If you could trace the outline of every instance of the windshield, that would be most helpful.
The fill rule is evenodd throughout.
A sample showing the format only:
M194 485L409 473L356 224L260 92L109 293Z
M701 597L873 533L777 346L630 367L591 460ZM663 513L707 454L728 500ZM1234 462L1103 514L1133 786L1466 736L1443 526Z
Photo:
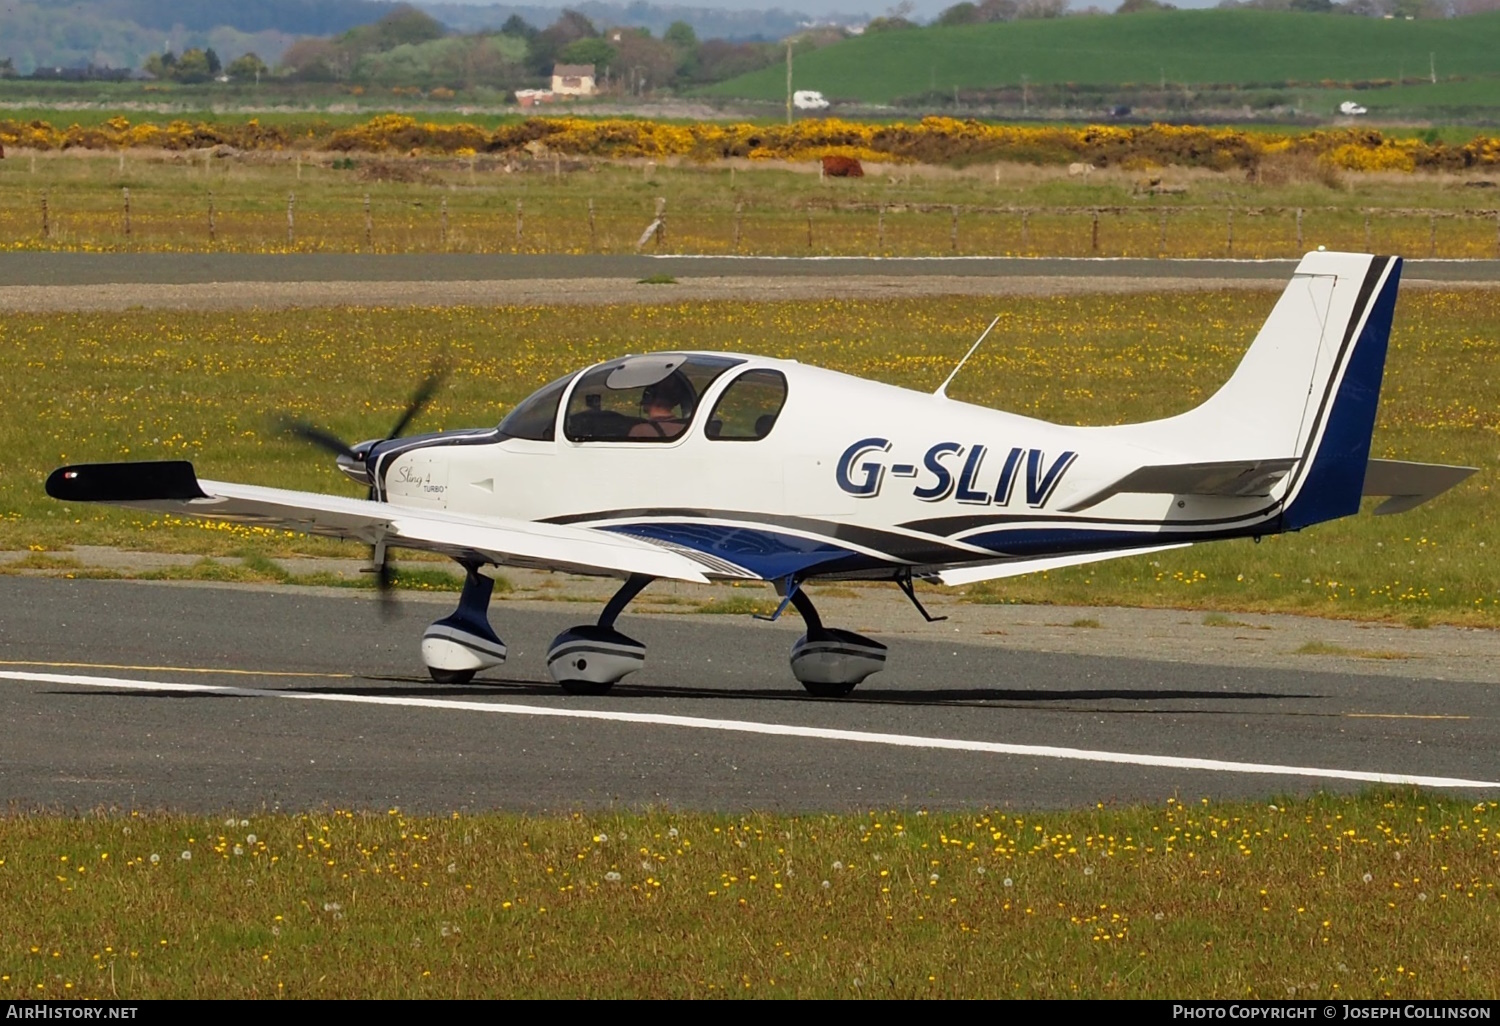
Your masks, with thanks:
M554 381L534 393L515 408L504 418L499 426L500 432L510 437L542 441L555 441L555 426L561 398L569 382L576 376L576 371Z
M732 357L678 354L655 354L625 358L610 362L583 373L569 400L565 422L566 437L573 442L663 442L681 438L694 418L701 395L720 374L743 361Z

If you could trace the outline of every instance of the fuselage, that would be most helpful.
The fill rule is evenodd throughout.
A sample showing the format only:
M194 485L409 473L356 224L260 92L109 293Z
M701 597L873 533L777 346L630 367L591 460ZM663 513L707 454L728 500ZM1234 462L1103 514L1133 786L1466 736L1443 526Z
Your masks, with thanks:
M895 566L929 567L1272 531L1280 501L1265 498L1118 494L1083 512L1064 512L1065 506L1104 487L1131 468L1173 459L1169 423L1101 428L1058 425L793 362L732 354L713 354L738 361L711 380L675 438L576 439L567 422L575 391L587 372L576 375L559 396L551 439L513 437L498 429L449 432L382 443L373 460L380 496L390 503L468 515L586 524L716 553L765 577L799 574L865 575ZM785 378L785 398L764 438L711 438L710 412L739 378L751 371Z

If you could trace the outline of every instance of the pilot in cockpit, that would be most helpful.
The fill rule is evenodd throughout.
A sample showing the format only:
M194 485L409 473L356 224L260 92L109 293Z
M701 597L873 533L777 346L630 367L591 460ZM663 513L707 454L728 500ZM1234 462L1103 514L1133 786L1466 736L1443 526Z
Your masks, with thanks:
M691 418L695 397L691 383L679 372L675 372L643 389L640 402L642 422L631 427L629 438L674 438L684 430Z

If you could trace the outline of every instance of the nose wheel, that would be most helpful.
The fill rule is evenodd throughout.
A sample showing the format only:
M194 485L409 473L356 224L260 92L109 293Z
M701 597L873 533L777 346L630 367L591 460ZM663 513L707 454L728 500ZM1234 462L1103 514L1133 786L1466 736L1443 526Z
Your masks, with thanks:
M493 580L479 573L479 564L464 564L466 576L458 607L452 614L431 624L424 633L421 648L424 663L434 682L451 685L469 683L478 672L503 663L507 654L507 647L494 632L487 619L487 609L493 592Z

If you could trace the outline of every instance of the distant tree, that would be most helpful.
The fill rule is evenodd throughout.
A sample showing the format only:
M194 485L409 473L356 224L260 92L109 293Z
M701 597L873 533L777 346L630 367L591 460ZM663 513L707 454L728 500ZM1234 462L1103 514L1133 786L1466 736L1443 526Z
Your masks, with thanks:
M905 30L919 27L916 23L900 16L883 16L872 19L865 27L865 34Z
M177 56L169 50L161 53L155 53L149 56L144 63L143 70L158 80L170 80L173 76L173 70L177 62Z
M1062 17L1067 11L1067 0L1021 0L1017 16L1022 19L1045 19Z
M558 60L563 63L572 64L590 64L595 66L597 72L613 64L617 55L616 48L602 38L586 38L571 43L558 54Z
M663 41L682 50L693 50L698 47L699 41L691 25L684 21L673 21L663 33Z
M209 47L204 50L204 54L207 61L209 71L211 76L218 76L222 70L223 66L220 58L212 47Z
M536 37L539 31L518 14L512 14L505 21L500 28L501 34L523 39L530 40Z
M779 57L779 47L774 44L758 43L735 43L718 39L711 39L703 42L698 49L698 59L694 74L695 81L704 82L717 82L751 72L774 63Z
M6 57L0 59L0 78L15 78L17 75L12 58Z
M678 51L663 41L652 38L648 31L637 29L619 30L619 38L611 40L618 52L613 68L613 77L620 90L629 94L642 95L670 84L675 76L679 58Z
M257 80L259 76L267 73L269 69L259 56L253 52L249 52L231 61L225 70L231 79L236 81Z
M566 9L553 24L530 40L529 61L535 73L544 76L550 76L552 65L556 63L562 51L571 44L581 39L598 37L599 33L590 20L580 13Z
M188 84L196 84L209 81L212 77L210 70L210 65L204 50L199 48L191 48L184 52L172 68L170 74L174 80Z
M964 0L942 11L936 19L936 24L944 26L953 26L977 23L982 20L978 6L974 3Z
M979 5L978 10L982 22L1006 22L1014 20L1018 17L1019 6L1016 0L984 0Z
M372 49L383 50L406 44L417 44L441 38L447 33L441 23L426 13L407 4L400 4L394 10L371 25L352 30L350 34L368 32L371 38Z
M1146 11L1175 10L1175 6L1169 3L1165 3L1160 0L1125 0L1114 13L1121 14L1128 14ZM1322 0L1326 3L1331 0Z
M349 62L343 49L331 40L314 38L297 40L283 53L279 66L281 72L294 80L320 82L335 81L339 76L339 72L348 68Z

